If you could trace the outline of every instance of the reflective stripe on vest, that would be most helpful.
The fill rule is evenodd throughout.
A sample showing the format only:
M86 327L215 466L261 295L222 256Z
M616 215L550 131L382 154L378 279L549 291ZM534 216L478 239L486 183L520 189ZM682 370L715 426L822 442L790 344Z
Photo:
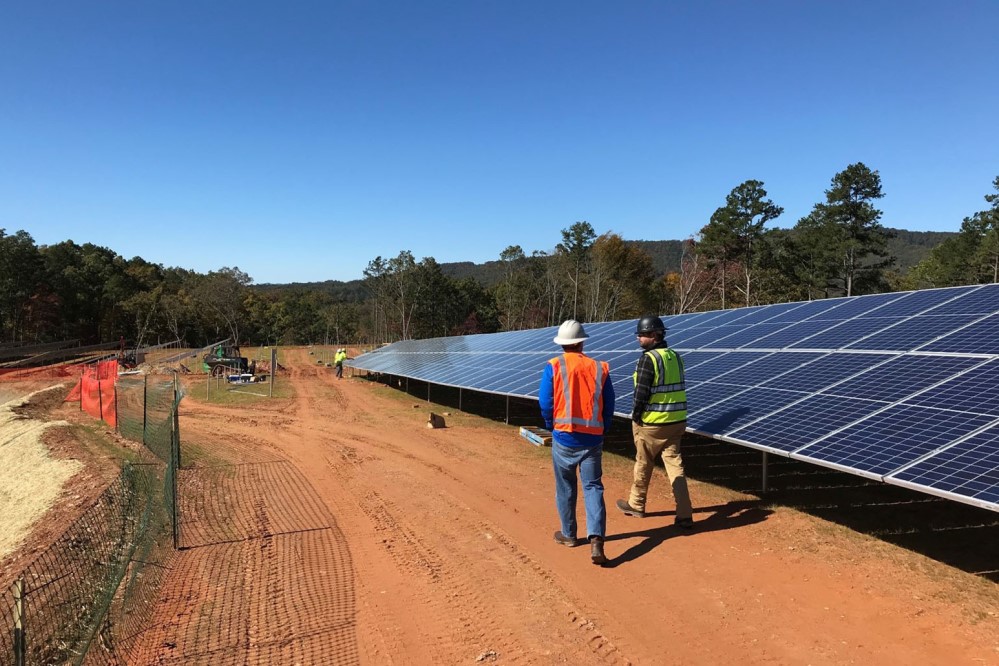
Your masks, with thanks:
M654 364L654 375L649 400L641 417L644 424L661 424L685 421L687 416L687 408L685 388L685 375L682 359L673 350L666 348L648 350L645 354ZM637 385L637 369L633 376L635 384Z
M554 358L549 361L553 368L554 409L553 420L555 430L591 434L604 434L602 389L605 377L609 370L607 362L593 360L580 354L573 354L571 362L569 354ZM588 385L591 377L594 382L592 388Z

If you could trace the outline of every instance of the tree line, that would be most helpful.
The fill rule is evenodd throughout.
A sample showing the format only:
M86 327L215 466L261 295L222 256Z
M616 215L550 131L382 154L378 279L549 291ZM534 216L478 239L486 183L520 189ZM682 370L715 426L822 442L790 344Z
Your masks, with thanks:
M598 235L590 223L580 220L561 231L561 240L553 250L528 252L514 244L501 251L488 287L473 277L449 276L432 256L417 261L410 251L370 260L358 289L335 283L326 288L296 285L260 288L239 267L225 267L207 274L150 263L139 257L125 259L108 248L69 241L39 247L25 230L10 234L0 228L0 342L113 341L123 337L138 346L178 339L193 347L226 337L254 344L365 343L554 326L567 318L601 321L629 318L650 312L669 314L840 296L999 281L999 176L985 199L988 207L965 218L959 231L936 246L913 268L902 273L887 248L895 232L882 226L877 202L883 195L880 174L859 162L834 175L820 202L791 228L773 227L784 209L770 198L762 181L748 180L735 186L696 235L671 248L680 255L669 259L678 269L658 274L647 243L627 241L610 231Z

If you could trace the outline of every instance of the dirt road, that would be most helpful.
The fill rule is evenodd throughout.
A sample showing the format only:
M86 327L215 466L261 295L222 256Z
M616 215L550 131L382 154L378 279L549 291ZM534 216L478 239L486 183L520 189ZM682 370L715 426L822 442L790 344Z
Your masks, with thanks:
M426 429L427 405L364 379L337 380L300 349L287 358L295 398L264 400L249 408L211 406L190 395L181 405L181 427L191 466L181 474L182 544L143 646L143 661L174 664L717 664L999 664L999 600L995 586L787 509L769 509L754 499L695 482L691 484L698 530L686 537L672 527L672 503L660 469L655 475L646 519L626 518L609 507L626 492L630 477L629 461L605 458L609 565L593 566L586 547L570 549L553 542L556 525L549 451L528 445L513 428L456 412L443 430Z

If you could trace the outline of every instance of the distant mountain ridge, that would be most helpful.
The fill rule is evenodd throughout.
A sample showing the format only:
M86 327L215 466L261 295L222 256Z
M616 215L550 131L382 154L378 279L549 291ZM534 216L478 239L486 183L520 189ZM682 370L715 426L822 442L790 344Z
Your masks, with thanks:
M924 259L931 249L957 232L930 232L889 229L897 235L888 244L889 253L896 258L898 268L904 272ZM657 276L679 271L682 254L682 240L630 240L625 242L639 247L650 256ZM478 264L471 262L453 262L440 264L443 272L451 277L458 278L473 277L488 288L501 281L503 273L503 266L501 261L496 260Z
M891 229L897 236L889 242L889 253L896 258L898 268L904 272L921 261L936 246L948 238L954 236L957 232L911 231L900 229ZM683 240L634 240L625 242L639 247L650 255L657 276L679 270ZM473 278L486 287L494 286L502 280L503 264L499 259L478 264L469 261L440 263L442 273L456 279ZM343 300L361 300L363 296L363 280L358 279L345 282L332 280L322 282L254 285L254 288L264 291L279 289L298 289L326 291Z

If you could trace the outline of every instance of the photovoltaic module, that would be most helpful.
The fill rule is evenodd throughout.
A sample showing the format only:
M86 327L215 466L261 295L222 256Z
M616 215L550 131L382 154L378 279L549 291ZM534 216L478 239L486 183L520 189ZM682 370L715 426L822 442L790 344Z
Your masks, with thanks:
M852 297L665 316L668 345L680 353L685 363L688 401L688 431L999 511L999 284ZM470 390L535 399L544 362L562 352L552 341L558 326L540 329L397 342L346 362L349 367ZM583 323L588 334L584 353L610 364L618 416L631 417L632 373L641 352L635 339L635 318L624 321Z

